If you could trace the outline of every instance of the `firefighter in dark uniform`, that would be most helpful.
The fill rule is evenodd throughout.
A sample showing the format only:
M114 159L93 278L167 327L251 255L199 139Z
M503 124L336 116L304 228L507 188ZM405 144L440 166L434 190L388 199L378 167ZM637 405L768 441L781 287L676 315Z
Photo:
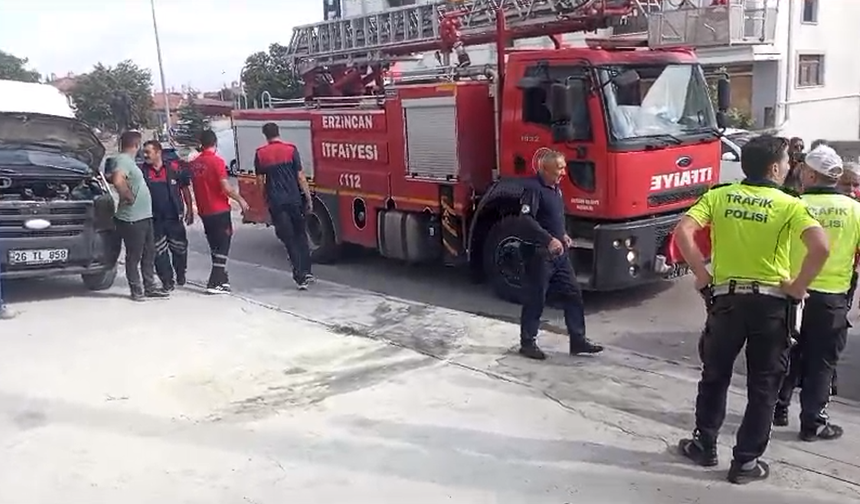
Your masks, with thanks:
M832 440L840 438L843 433L842 427L830 423L826 409L835 384L835 372L839 357L846 344L848 326L847 315L855 257L860 244L860 203L847 195L840 193L837 187L844 170L840 156L829 146L821 145L807 154L801 173L804 193L802 197L827 233L831 247L830 255L822 270L809 287L809 295L805 302L797 347L797 361L793 363L794 372L788 376L781 392L781 397L774 414L774 425L788 425L788 406L794 386L799 383L801 390L800 439L805 441ZM792 270L799 270L804 250L798 237L792 247Z
M742 348L746 345L748 403L743 420L739 428L728 480L737 484L768 478L770 467L760 459L769 443L774 407L786 369L795 302L806 297L806 289L819 273L830 252L826 234L801 199L782 190L781 186L789 169L788 142L782 138L763 136L751 140L742 148L741 163L746 179L741 182L716 186L702 196L679 222L674 234L684 257L694 273L696 287L705 299L708 309L707 331L702 336L699 355L703 366L696 403L696 424L692 439L682 439L678 446L682 454L701 466L717 466L717 439L726 414L727 395L735 361ZM808 251L798 274L792 278L790 274L790 241L793 233L800 236ZM695 234L709 224L712 240L711 275L695 240Z
M190 170L180 168L179 163L175 161L165 164L162 145L158 141L152 140L144 143L144 154L146 161L141 167L152 196L153 226L156 254L156 272L166 290L173 290L177 284L181 286L186 283L187 257L188 241L184 224L193 224L192 202L189 187L191 183Z
M576 280L569 253L572 241L566 231L564 198L558 185L565 172L566 162L562 154L555 152L548 152L539 158L539 170L535 177L528 179L521 201L522 232L528 243L522 247L525 269L520 330L521 345L519 353L529 358L543 360L547 356L538 346L536 340L548 290L558 295L563 304L565 322L570 338L570 354L603 352L603 347L586 339L584 307L581 290Z

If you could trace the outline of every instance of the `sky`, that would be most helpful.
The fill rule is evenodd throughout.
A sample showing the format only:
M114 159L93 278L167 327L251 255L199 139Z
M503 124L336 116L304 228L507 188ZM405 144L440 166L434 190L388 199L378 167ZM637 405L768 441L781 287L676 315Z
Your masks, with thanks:
M30 67L42 73L63 76L69 73L85 73L98 61L110 66L128 58L141 66L152 70L154 90L161 91L156 47L149 0L126 0L115 2L104 0L0 0L0 50L29 59ZM167 87L179 90L184 84L205 91L214 91L237 80L246 57L276 42L288 45L294 26L322 20L323 0L155 0L156 12Z

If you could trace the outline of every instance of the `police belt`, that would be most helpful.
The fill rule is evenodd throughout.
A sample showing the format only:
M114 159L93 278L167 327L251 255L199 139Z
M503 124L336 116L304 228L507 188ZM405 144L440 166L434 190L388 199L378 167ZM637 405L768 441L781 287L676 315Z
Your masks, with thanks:
M774 297L787 300L788 296L780 287L771 285L763 285L757 282L743 283L731 281L729 283L712 286L711 295L715 297L724 295L743 294L756 294Z

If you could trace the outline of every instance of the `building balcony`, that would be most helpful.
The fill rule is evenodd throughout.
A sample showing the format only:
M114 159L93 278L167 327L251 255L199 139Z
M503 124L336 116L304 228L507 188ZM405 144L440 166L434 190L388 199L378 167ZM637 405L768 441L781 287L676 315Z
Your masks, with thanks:
M737 46L768 45L774 43L777 21L777 10L773 7L767 7L764 0L733 0L727 5L697 7L667 8L652 4L643 5L646 11L628 19L625 24L612 28L612 35L618 37L628 37L638 35L648 38L649 46L655 48L693 47L694 48L715 48Z

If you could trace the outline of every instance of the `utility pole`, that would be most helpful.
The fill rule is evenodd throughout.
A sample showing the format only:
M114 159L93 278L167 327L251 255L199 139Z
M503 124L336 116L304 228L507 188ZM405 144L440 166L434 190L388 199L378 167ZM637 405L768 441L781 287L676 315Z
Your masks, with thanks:
M161 85L162 87L162 95L163 99L166 125L166 133L168 137L170 141L171 120L170 117L170 106L168 92L166 86L166 81L164 71L162 54L157 24L157 21L155 5L155 0L150 0L152 17L153 29L155 38Z

